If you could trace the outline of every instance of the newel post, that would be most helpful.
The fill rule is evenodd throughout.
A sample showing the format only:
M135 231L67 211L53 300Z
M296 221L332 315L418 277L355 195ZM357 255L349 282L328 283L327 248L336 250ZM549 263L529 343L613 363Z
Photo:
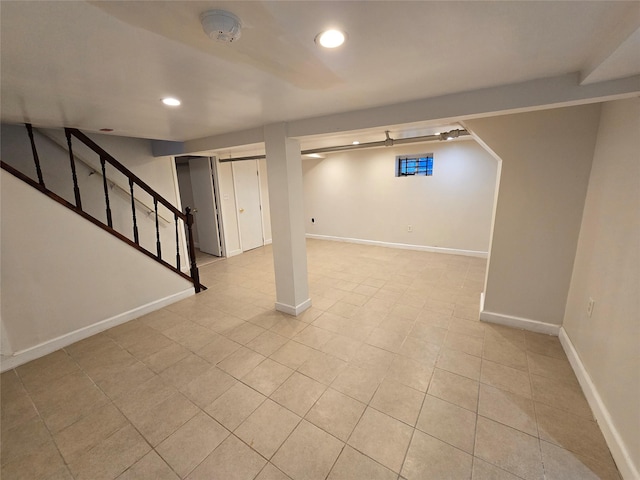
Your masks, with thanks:
M199 277L199 273L196 262L195 248L192 229L194 218L190 207L186 207L186 219L188 242L188 251L190 263L191 278L193 279L195 289L196 293L200 293L201 287Z

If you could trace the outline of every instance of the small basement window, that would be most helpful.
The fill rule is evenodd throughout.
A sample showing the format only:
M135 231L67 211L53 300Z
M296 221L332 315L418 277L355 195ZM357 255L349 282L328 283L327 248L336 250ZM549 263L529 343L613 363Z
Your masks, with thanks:
M401 155L396 157L396 177L411 176L433 176L433 156L432 152L427 154Z

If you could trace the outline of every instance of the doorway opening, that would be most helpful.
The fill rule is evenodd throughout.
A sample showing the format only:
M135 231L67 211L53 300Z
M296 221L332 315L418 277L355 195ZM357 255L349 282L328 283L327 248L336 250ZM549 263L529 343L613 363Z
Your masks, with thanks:
M184 156L175 158L179 193L183 210L190 207L194 217L193 233L196 250L196 263L199 267L219 260L225 256L222 229L222 219L220 214L218 190L215 168L211 157L191 156Z

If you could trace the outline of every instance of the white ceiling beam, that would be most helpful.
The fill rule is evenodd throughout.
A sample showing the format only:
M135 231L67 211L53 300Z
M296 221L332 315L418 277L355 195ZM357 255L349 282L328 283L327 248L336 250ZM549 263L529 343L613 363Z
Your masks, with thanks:
M264 142L264 131L263 127L259 127L250 129L205 137L184 142L185 153L198 153L229 148L241 145L249 145Z
M619 43L596 58L586 67L582 70L580 84L584 85L609 80L615 78L622 78L634 75L640 74L640 27L638 27Z
M640 94L640 75L623 79L579 86L579 73L566 75L495 87L390 105L287 122L289 137L302 137L310 135L341 133L356 130L437 120L446 124L474 118L575 105L635 96ZM184 155L264 142L262 127L212 136L184 142Z
M489 88L385 106L289 122L289 136L296 137L318 134L334 133L390 125L406 124L434 120L453 122L480 117L589 103L636 95L640 93L640 75L634 77L584 86L578 85L579 73L566 75Z

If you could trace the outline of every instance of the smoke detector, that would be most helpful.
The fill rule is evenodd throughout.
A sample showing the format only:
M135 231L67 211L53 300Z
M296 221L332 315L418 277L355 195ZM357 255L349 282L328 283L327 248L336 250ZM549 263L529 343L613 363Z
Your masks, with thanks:
M229 12L221 10L209 10L200 14L200 20L204 31L210 38L220 42L229 43L236 41L241 35L241 23L239 18L233 14Z

